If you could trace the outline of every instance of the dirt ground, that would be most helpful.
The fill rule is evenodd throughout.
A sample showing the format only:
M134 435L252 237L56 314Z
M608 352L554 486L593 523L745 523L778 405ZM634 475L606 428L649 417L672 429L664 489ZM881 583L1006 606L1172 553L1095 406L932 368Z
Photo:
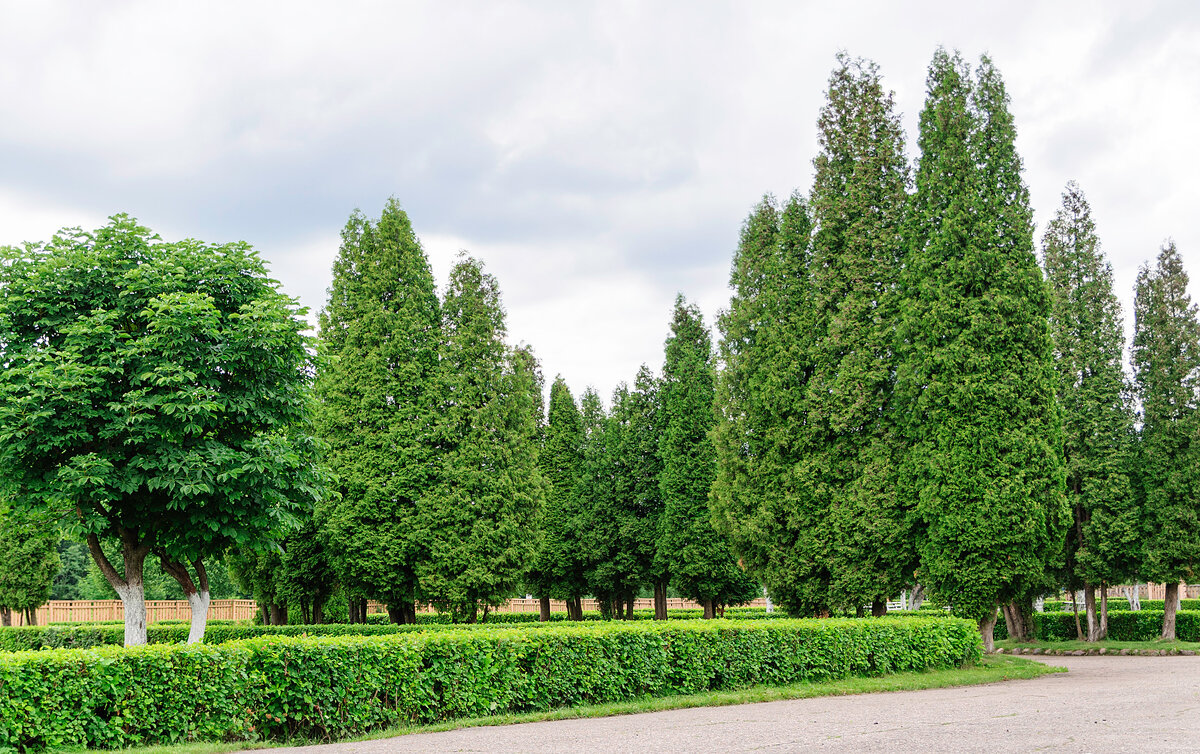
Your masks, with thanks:
M596 719L566 720L413 735L367 742L272 750L324 754L392 752L720 752L732 751L937 752L1200 752L1200 657L1045 657L1047 663L1067 667L1070 673L982 686L811 699L651 713Z

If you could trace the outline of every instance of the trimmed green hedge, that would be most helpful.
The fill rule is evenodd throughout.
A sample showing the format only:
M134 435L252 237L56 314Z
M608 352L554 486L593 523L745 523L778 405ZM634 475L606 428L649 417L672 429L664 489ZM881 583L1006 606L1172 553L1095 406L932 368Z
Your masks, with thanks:
M978 635L971 622L954 619L897 618L804 620L735 623L728 621L649 622L554 626L535 631L494 628L466 631L438 631L375 637L298 638L270 637L211 646L156 646L0 654L0 749L34 750L64 747L118 747L197 740L218 741L301 738L331 740L397 724L733 688L964 665L980 658Z
M1108 638L1117 641L1154 641L1160 637L1163 618L1163 610L1143 610L1138 611L1110 610L1108 614ZM1034 637L1040 641L1069 641L1077 639L1074 612L1045 612L1034 614ZM1176 613L1176 638L1183 641L1200 641L1200 611L1184 610ZM994 635L996 639L1008 638L1006 625L1002 617L997 622ZM1080 619L1082 627L1086 630L1085 618L1081 612Z
M566 624L565 613L554 613L550 624L539 623L537 613L499 613L490 615L487 623L471 626L439 620L437 614L419 615L417 624L401 626L373 620L365 624L332 624L267 626L228 621L210 621L206 630L204 642L208 644L222 644L230 641L277 635L290 636L305 636L385 635L448 628L459 629L492 627L500 625L518 625L529 627ZM43 626L0 628L0 651L24 651L60 648L86 648L110 645L122 645L124 641L123 623L114 624L105 622L90 624L54 624ZM190 630L187 623L158 622L147 627L148 644L184 643ZM786 614L781 612L766 613L763 608L738 610L726 610L726 616L733 620L786 619ZM671 620L699 619L701 610L675 610L668 613ZM634 619L650 621L653 611L641 611ZM599 621L599 612L584 615L586 621Z

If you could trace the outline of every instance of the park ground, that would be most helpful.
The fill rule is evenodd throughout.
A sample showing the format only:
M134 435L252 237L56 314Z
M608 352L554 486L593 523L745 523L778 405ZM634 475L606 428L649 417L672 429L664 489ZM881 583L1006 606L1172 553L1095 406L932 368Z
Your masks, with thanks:
M787 700L730 706L681 709L632 715L468 728L357 742L271 751L310 754L373 754L379 752L683 752L694 751L995 752L1008 751L1101 752L1193 752L1200 748L1200 657L1066 656L1046 659L1070 672L977 686Z

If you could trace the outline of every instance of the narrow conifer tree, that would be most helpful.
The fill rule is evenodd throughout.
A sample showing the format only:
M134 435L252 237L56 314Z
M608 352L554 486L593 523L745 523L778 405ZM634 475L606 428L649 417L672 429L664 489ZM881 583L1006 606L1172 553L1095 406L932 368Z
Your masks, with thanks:
M902 233L909 175L902 128L891 93L884 89L876 64L840 54L818 122L820 152L814 161L815 177L810 203L814 228L811 279L815 321L812 376L808 384L808 420L800 430L810 436L812 451L801 485L814 490L816 509L829 512L821 526L829 541L830 605L857 610L870 603L876 616L886 611L886 600L912 583L916 550L910 534L909 507L894 491L899 450L891 412L894 375L894 334L898 318L896 286L904 255Z
M1043 241L1043 262L1051 296L1051 323L1057 379L1057 395L1063 418L1067 499L1073 515L1066 537L1065 566L1073 589L1081 585L1085 594L1089 642L1104 638L1106 599L1098 617L1094 586L1118 583L1137 574L1138 514L1128 476L1133 420L1122 363L1124 335L1119 301L1113 291L1111 267L1103 255L1086 198L1077 184L1069 182L1063 194L1062 205L1048 226Z
M659 442L663 466L660 481L664 504L658 548L665 558L674 584L682 594L704 605L704 618L713 618L716 606L741 603L753 598L757 588L737 563L726 538L714 529L708 501L715 473L714 449L709 434L713 425L714 373L710 336L698 308L679 295L676 300L663 371L663 433Z
M668 559L657 547L664 506L660 481L662 466L659 444L663 432L660 382L644 363L637 373L633 388L624 399L614 404L614 413L618 415L623 427L614 441L616 492L625 511L622 528L623 536L634 553L634 581L651 584L654 596L656 620L667 620L666 596L670 575Z
M814 491L800 483L811 436L803 431L807 421L807 385L812 373L813 309L809 282L810 224L806 202L796 193L780 210L769 196L758 204L744 223L729 282L733 292L729 309L720 314L718 322L721 333L714 436L717 473L711 496L716 524L726 534L749 572L765 584L774 600L794 615L826 615L830 608L829 541L822 528L826 517L815 505Z
M1143 566L1145 578L1166 584L1165 607L1161 638L1174 640L1179 581L1194 577L1200 564L1200 485L1200 316L1188 293L1188 276L1173 241L1163 247L1153 268L1145 264L1138 273L1135 300L1135 324L1132 357L1137 398L1140 404L1142 424L1138 446L1135 478L1143 511Z
M430 265L405 213L394 198L387 203L379 220L372 222L356 211L345 226L326 306L320 317L320 345L322 358L315 388L320 401L317 429L327 444L330 467L337 470L341 492L316 513L337 573L348 592L387 603L395 621L414 622L420 549L417 502L431 482L432 461L429 432L433 415L431 387L436 376L440 327L439 306Z
M542 502L543 484L537 465L537 372L530 353L524 349L511 349L503 342L506 332L498 282L475 260L466 256L453 267L442 305L442 338L436 384L438 417L434 430L437 457L435 482L423 497L420 535L428 551L417 569L423 596L456 621L476 622L480 610L499 605L514 593L533 556L526 542Z
M1055 396L1047 291L1033 252L1031 212L1014 143L1015 130L1003 84L991 63L984 57L974 87L962 58L938 50L928 71L926 104L920 118L917 188L908 225L909 250L901 284L903 294L896 396L908 452L901 469L902 492L916 505L920 581L961 615L978 620L985 648L991 650L997 607L1044 583L1047 564L1058 556L1067 513L1062 489L1061 428Z
M572 619L579 619L575 616L579 600L586 591L585 556L582 540L587 533L580 528L582 508L579 496L582 471L582 451L584 432L582 417L568 386L560 374L551 385L548 419L538 465L546 484L543 513L541 520L541 548L537 556L531 579L541 596L566 599Z

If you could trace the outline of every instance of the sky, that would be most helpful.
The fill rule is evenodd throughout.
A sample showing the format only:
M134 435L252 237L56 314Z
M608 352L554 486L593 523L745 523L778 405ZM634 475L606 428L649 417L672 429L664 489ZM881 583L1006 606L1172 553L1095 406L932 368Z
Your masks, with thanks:
M753 2L175 2L0 2L0 245L46 240L60 227L96 228L118 211L131 214L169 240L247 241L261 252L285 290L316 314L323 306L342 227L355 208L374 218L392 195L407 209L441 285L462 249L480 259L501 284L511 342L531 344L549 381L560 373L577 394L591 384L606 398L644 362L659 370L674 297L680 292L700 306L709 324L728 301L729 267L742 221L761 196L810 190L818 114L838 51L876 60L908 130L911 159L927 66L938 45L993 57L1008 87L1040 239L1068 180L1078 180L1089 201L1130 324L1136 270L1173 237L1193 278L1191 294L1200 301L1200 29L1200 4L1188 2Z

